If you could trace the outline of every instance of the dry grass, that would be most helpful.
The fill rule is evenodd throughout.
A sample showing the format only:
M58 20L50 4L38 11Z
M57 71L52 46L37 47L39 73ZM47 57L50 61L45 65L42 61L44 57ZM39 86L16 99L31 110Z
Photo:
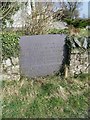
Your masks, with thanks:
M84 75L83 80L81 76L76 79L74 78L68 78L67 80L63 79L62 79L58 76L54 76L42 77L31 79L24 78L18 81L17 80L15 81L10 80L8 81L3 81L3 110L3 118L46 118L50 117L57 118L55 117L64 118L62 117L68 118L72 117L79 118L84 118L88 116L88 111L87 113L88 107L88 75ZM90 74L89 77L90 79Z

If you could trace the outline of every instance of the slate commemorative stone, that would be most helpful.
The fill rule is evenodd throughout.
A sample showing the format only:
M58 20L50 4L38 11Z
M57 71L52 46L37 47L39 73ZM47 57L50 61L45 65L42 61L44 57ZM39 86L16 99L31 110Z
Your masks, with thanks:
M23 75L29 77L33 77L42 76L51 75L57 72L60 68L61 67L64 56L64 51L65 39L66 35L62 34L58 34L52 35L54 34L50 34L48 35L40 35L26 36L22 36L20 40L20 71L21 75Z

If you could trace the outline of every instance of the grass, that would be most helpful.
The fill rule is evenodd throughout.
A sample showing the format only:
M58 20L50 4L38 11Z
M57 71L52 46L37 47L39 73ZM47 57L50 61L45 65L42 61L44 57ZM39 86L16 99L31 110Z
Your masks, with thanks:
M67 29L61 30L63 29L52 29L47 32L50 34L63 34L61 33L65 34L69 33L69 30ZM80 28L80 31L79 36L90 36L90 30L84 29L85 28Z
M5 118L74 118L72 117L79 118L84 118L88 117L88 93L89 95L88 87L89 87L88 83L88 79L90 79L90 75L86 74L82 74L84 75L80 75L76 78L73 78L63 79L58 76L51 76L35 78L31 79L23 78L20 80L13 80L3 81L2 84L3 101L2 106L2 117ZM87 35L87 31L83 29L81 31L82 36L83 35Z
M80 36L90 36L90 30L82 29L80 29Z
M82 75L77 78L74 78L62 79L58 76L52 76L42 77L31 79L24 78L18 81L13 81L11 80L2 82L2 86L3 90L2 89L3 94L2 115L3 118L59 118L68 118L72 117L79 118L84 118L88 117L88 78L90 78L90 75L86 75L88 74L84 75L84 80L82 76Z

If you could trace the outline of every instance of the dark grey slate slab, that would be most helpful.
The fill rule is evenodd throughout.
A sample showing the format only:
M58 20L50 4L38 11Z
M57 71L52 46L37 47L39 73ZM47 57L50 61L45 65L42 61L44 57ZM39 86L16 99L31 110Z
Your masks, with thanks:
M65 38L66 36L65 35L61 35L57 34L58 35L41 35L29 36L25 36L21 37L20 42L20 68L21 74L27 76L27 77L31 77L44 76L53 74L59 70L62 63L64 50Z

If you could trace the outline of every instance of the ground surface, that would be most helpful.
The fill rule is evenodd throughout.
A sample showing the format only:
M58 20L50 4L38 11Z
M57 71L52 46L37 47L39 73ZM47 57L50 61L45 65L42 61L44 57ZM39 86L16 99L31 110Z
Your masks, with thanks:
M64 118L62 117L68 118L72 117L79 118L86 118L88 115L88 79L90 79L90 75L82 75L81 77L75 78L68 78L67 80L63 79L62 79L58 76L52 76L36 78L32 79L22 78L21 80L17 80L3 81L2 84L3 89L2 91L3 95L2 112L3 113L2 116L4 118L37 118L37 117L42 118L51 118L49 117L57 118L55 117Z

